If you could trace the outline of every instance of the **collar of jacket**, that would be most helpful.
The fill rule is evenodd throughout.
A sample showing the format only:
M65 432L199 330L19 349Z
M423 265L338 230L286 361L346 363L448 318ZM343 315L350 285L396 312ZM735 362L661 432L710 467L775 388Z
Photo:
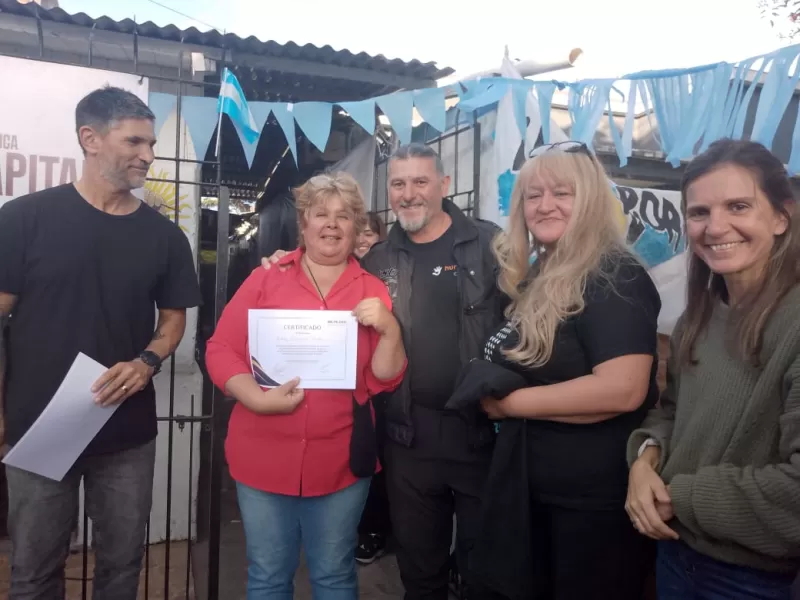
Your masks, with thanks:
M478 237L478 229L472 220L465 215L450 199L443 199L443 209L451 218L456 245L473 240ZM407 234L398 224L392 227L388 237L389 240L400 247L407 247L408 244L412 243Z

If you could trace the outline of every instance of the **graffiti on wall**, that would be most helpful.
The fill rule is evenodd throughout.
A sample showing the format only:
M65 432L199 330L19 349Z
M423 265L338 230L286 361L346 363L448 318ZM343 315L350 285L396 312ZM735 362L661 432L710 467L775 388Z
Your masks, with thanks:
M620 208L626 220L627 232L627 241L640 257L651 267L663 263L684 251L686 246L684 232L684 226L680 208L680 192L674 191L636 188L614 185L613 189L620 202Z

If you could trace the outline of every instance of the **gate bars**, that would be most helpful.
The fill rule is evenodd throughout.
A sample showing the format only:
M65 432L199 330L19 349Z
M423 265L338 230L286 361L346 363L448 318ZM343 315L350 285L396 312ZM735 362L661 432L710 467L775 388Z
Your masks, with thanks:
M225 399L213 385L210 404L203 402L200 414L196 414L196 399L192 394L189 415L175 414L175 386L176 360L173 354L169 360L169 384L168 415L156 417L158 422L167 424L167 461L164 570L163 591L151 589L150 520L147 525L143 584L139 590L146 600L174 598L170 588L170 576L172 520L173 458L175 426L181 431L189 427L189 482L187 503L187 550L184 589L181 595L190 600L199 597L192 591L202 574L192 570L193 559L192 516L197 516L196 532L199 543L202 529L206 529L208 546L206 582L208 600L219 600L220 497L223 465L222 444L217 435L223 427L224 411L215 410ZM113 71L177 85L175 156L156 156L155 160L175 163L174 178L147 178L148 181L168 182L175 186L175 205L172 219L179 225L181 186L196 186L209 188L216 191L218 202L218 217L216 243L216 277L214 289L214 324L218 321L227 300L230 192L223 184L221 156L212 161L181 159L182 96L185 86L220 89L220 81L196 81L184 78L183 66L185 50L178 50L177 77L147 74L140 71L138 32L136 28L132 34L133 64L131 71L105 67ZM207 459L208 483L206 489L208 510L202 522L193 505L194 437L196 426L201 426L200 443L201 462ZM36 6L39 57L5 54L14 58L85 67L94 67L93 27L88 36L88 59L86 64L63 60L45 58L43 23ZM89 599L89 521L84 504L82 519L83 529L82 542L81 599ZM200 181L183 180L180 173L182 163L214 168L216 177L214 183L204 183L201 173ZM200 255L201 206L198 201L197 251ZM222 46L222 60L218 61L218 72L222 74L229 52ZM78 579L67 577L68 582Z

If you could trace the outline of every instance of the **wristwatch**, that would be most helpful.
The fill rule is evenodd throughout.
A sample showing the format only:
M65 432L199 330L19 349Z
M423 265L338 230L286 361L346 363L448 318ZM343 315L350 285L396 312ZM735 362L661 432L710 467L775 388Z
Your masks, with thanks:
M640 457L648 447L653 446L660 447L659 442L654 438L647 438L641 445L638 450L638 457Z
M138 357L143 363L150 367L154 369L153 375L157 374L161 371L162 360L157 354L151 351L145 350Z

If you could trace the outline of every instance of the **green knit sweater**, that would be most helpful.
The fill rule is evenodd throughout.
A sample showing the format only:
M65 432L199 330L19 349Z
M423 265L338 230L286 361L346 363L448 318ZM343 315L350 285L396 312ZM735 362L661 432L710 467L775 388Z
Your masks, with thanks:
M662 449L660 475L669 486L676 519L670 524L684 542L697 551L720 561L776 572L796 572L800 567L800 284L786 296L766 326L761 355L761 367L753 368L731 351L727 336L730 330L728 306L717 304L707 329L698 339L694 354L698 364L677 366L671 358L668 368L667 387L658 408L651 411L639 430L633 432L628 445L629 464L636 460L639 447L648 438L655 438Z

